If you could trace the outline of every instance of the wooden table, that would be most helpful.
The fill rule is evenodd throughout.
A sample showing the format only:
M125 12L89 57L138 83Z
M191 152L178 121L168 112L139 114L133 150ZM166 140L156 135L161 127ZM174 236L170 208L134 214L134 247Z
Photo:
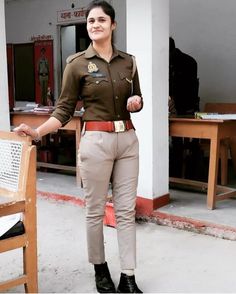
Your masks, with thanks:
M208 183L206 183L184 179L170 178L170 182L182 184L186 184L191 186L200 187L207 190L207 206L210 210L215 208L216 201L222 200L236 195L236 190L228 187L222 186L217 185L218 168L219 156L220 144L220 140L236 136L236 120L211 120L188 118L177 118L169 118L169 132L170 136L177 137L197 138L202 139L210 139L210 151L209 166Z
M80 182L80 180L78 164L77 159L78 161L78 151L80 139L81 125L81 121L80 116L75 116L63 127L59 129L67 130L71 130L75 131L76 145L76 167L71 166L61 165L43 162L37 162L37 166L65 170L71 170L76 172L76 177L78 185ZM50 116L50 114L46 113L21 112L12 112L11 115L11 125L13 126L17 126L22 123L24 123L34 128L38 127L40 125L46 121Z

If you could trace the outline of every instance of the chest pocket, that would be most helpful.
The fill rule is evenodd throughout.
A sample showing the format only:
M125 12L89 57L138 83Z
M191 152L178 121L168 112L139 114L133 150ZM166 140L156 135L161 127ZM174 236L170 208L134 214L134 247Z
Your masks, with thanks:
M122 81L125 81L130 84L132 83L132 78L131 73L129 73L119 72L119 76Z
M131 73L125 72L119 72L120 82L121 87L123 88L123 92L127 95L131 96L133 93L133 82Z

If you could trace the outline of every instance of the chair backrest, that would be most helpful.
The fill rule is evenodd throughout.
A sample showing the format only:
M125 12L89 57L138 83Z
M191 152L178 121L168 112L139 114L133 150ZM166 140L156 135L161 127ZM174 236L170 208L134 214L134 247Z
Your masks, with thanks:
M36 205L36 146L33 146L30 137L26 136L24 137L20 136L13 132L0 131L0 200L4 197L4 201L0 201L0 213L0 217L20 213L22 213L22 220L24 228L23 234L0 240L0 253L19 248L23 248L23 271L22 275L13 279L4 282L0 281L0 292L15 286L22 284L24 284L26 292L37 292L37 248ZM0 265L0 277L2 269Z
M236 113L236 103L206 103L204 108L204 112L215 112L221 114L232 114Z
M0 131L0 192L0 196L11 197L15 200L25 199L26 189L26 182L27 180L26 171L28 171L30 163L30 150L35 147L31 146L31 141L29 137L22 137L12 132L8 132Z

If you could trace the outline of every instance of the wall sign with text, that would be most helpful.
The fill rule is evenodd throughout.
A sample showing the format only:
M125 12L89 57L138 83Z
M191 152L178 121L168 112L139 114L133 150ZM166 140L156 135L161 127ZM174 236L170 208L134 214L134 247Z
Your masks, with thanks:
M59 11L57 13L57 21L58 23L67 22L85 22L86 20L85 13L86 15L86 10L84 8L80 8L80 9L69 10L65 10Z

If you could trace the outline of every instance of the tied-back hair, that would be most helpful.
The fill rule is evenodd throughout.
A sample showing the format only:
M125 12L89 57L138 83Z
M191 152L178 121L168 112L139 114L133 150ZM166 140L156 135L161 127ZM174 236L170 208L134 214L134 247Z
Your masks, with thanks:
M105 14L109 16L110 16L112 24L113 23L115 22L115 11L114 9L108 2L100 0L93 0L88 6L86 12L86 19L87 19L89 14L92 9L97 7L101 7Z

